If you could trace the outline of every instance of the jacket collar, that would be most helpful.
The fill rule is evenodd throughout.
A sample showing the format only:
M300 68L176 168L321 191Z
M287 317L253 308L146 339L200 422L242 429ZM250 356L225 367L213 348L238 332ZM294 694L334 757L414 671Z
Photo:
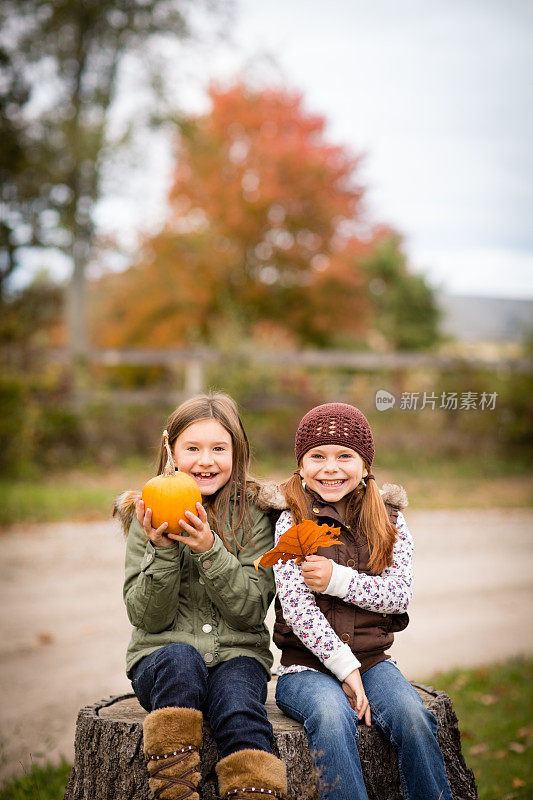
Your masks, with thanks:
M312 503L312 512L318 517L326 517L333 520L347 529L345 522L334 505L330 504L323 500L318 493L306 486L305 489L306 493L311 497Z

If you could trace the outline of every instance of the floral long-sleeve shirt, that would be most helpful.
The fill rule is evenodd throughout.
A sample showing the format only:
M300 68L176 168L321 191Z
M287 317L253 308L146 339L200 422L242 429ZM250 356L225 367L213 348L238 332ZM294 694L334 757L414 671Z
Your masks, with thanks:
M273 566L278 595L286 622L303 643L342 682L360 663L347 644L341 641L317 605L314 593L306 586L300 568L293 560ZM401 613L406 611L412 597L413 572L412 567L413 540L401 511L396 522L397 536L393 551L393 563L377 576L365 574L332 561L333 571L329 584L324 593L339 597L345 602L352 603L370 611L384 613ZM275 542L293 523L290 512L286 510L279 517L275 532ZM298 665L278 668L278 674L301 671L308 668Z

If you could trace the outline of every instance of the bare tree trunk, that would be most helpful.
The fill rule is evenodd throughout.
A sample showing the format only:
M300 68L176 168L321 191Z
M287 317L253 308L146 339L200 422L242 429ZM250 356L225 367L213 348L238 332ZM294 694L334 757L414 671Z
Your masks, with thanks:
M74 254L73 272L66 291L65 304L66 324L72 388L72 401L78 412L82 411L87 401L89 378L89 345L87 325L86 302L86 260L82 251L86 249L79 245L73 248Z
M68 345L72 360L87 360L89 347L87 328L86 297L86 285L85 275L86 265L85 260L76 247L72 275L66 291L66 313L68 337Z
M63 800L150 800L148 777L143 754L142 723L146 714L133 694L109 698L81 710L78 716L75 745L75 762ZM288 766L289 800L318 800L316 779L303 726L287 717L278 710L273 700L267 700L267 711L274 730L274 751ZM467 768L462 754L457 720L449 697L443 692L414 683L425 705L435 716L439 724L438 733L454 800L478 800L473 773ZM373 725L370 729L360 726L359 748L365 781L370 800L402 800L396 755L394 750ZM201 755L202 780L200 786L200 797L204 800L217 800L215 769L217 758L216 746L206 723L204 727L204 745Z

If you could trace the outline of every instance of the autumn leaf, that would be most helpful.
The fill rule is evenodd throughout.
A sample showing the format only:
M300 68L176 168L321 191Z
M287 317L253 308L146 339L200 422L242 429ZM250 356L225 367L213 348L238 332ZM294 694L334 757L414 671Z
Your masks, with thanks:
M476 697L479 701L481 703L486 706L491 706L497 704L498 700L497 696L493 694L484 694Z
M282 534L276 546L254 561L254 565L257 570L260 565L264 567L274 565L281 559L283 563L293 558L297 564L302 562L306 556L315 553L319 547L328 547L334 544L341 544L340 540L334 537L341 531L336 527L331 527L325 524L319 525L309 519L297 525L294 525Z
M485 743L479 743L470 747L468 751L469 755L481 755L489 751L488 745Z

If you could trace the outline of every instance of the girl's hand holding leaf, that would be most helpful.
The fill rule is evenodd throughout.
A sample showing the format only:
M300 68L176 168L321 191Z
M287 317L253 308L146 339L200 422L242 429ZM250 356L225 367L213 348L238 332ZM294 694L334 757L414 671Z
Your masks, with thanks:
M328 547L335 544L341 544L340 540L335 538L335 534L339 532L339 529L325 524L320 525L310 520L304 520L303 522L292 526L281 535L276 546L254 561L254 565L257 570L259 566L267 567L275 564L280 560L284 563L294 559L296 564L301 564L309 555L314 554L319 547Z
M321 556L312 554L307 556L305 561L301 565L301 569L305 584L312 591L319 593L323 593L326 589L330 581L333 568L331 560Z

